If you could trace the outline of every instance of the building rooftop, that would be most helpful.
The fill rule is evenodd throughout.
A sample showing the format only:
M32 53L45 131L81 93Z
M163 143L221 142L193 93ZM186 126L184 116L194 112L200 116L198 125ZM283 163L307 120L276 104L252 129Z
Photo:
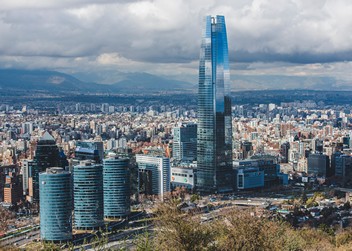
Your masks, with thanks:
M53 135L51 135L46 131L40 139L40 141L55 141L55 139L51 136Z
M69 172L64 170L63 168L59 167L49 167L51 168L47 168L45 172L42 173L53 174L58 174L69 173Z

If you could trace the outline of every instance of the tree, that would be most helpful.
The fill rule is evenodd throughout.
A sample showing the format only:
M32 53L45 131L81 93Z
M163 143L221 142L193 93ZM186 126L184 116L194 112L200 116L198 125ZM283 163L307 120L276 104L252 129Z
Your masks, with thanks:
M193 203L201 199L202 198L198 195L200 194L192 194L190 200L192 203Z
M8 229L9 222L13 219L14 219L15 215L10 211L1 206L0 207L0 232L6 232Z
M173 199L159 205L156 214L158 217L155 224L158 229L155 234L154 243L155 250L173 250L177 251L200 250L204 250L213 242L215 233L209 225L205 224L200 224L200 217L192 214L184 214L179 210L177 208L177 200Z
M300 200L302 204L305 204L306 203L308 199L305 191L304 191L301 196Z

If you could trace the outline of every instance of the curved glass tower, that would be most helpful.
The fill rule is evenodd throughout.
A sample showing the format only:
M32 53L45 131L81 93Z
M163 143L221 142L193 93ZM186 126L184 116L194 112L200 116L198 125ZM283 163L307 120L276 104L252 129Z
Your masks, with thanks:
M103 166L100 164L94 164L94 161L87 160L85 161L81 161L79 165L74 166L73 173L73 182L74 204L74 227L77 229L96 229L104 225L103 202Z
M117 157L115 154L111 153L107 156L109 157L103 160L103 179L104 201L104 217L109 218L115 218L128 216L130 213L130 181L129 160Z
M71 178L71 173L63 170L62 168L56 167L47 168L46 171L39 174L40 207L40 234L42 240L53 241L66 241L72 239L72 201Z
M197 150L197 190L202 193L226 192L233 190L234 180L234 176L232 168L232 130L230 84L230 76L227 38L225 20L224 16L207 16L205 19L205 25L203 31L200 55L199 76L198 105Z

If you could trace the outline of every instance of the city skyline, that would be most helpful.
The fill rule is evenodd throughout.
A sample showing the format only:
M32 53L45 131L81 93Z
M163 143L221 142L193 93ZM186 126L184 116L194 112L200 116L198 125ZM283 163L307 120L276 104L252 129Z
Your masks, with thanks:
M199 7L198 1L105 1L97 2L85 0L75 1L51 1L47 2L18 0L5 3L0 7L0 30L3 36L0 46L0 68L21 68L57 70L100 83L112 83L121 79L126 72L145 72L193 83L197 82L197 65L201 20L203 16L213 13L227 15L228 33L231 42L229 47L232 81L236 81L238 87L245 86L256 89L265 88L265 85L280 86L280 82L291 80L293 87L314 86L314 82L328 83L332 86L351 85L351 38L347 35L352 21L349 16L352 6L348 1L278 1L274 4L265 0L242 1L219 1L215 3L206 1Z

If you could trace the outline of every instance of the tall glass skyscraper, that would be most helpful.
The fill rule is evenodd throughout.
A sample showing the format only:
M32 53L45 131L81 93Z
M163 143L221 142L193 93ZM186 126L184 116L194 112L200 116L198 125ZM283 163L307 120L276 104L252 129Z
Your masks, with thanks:
M227 38L225 20L224 16L207 16L205 19L205 25L203 31L200 55L199 78L198 109L197 150L197 190L202 193L225 192L233 190L234 178L232 167L232 133L231 110L230 83L230 76Z
M84 160L78 165L73 167L73 183L74 205L74 225L76 229L97 229L104 225L103 202L103 166L100 164L96 164L91 160Z
M51 241L64 241L72 239L72 188L71 179L72 181L71 173L66 171L59 167L54 167L50 168L47 168L46 171L39 174L40 188L40 235L42 240Z
M103 172L104 210L104 217L109 218L114 218L125 217L130 214L130 179L129 160L124 158L120 158L113 153L109 153L108 157L103 160Z

